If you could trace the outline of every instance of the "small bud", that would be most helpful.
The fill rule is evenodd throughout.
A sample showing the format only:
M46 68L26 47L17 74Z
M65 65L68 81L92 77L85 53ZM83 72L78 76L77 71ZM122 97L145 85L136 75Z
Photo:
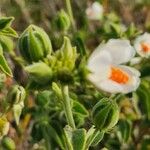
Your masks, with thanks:
M56 65L60 64L62 65L58 67L63 67L69 69L71 71L72 71L75 65L75 63L77 56L77 52L75 47L72 47L70 40L68 37L64 37L64 41L62 46L58 52L57 50L56 56L58 60L58 64Z
M118 106L115 101L110 100L110 99L105 98L101 100L94 106L94 107L92 111L92 115L93 121L96 127L101 130L108 130L115 126L115 125L118 121L119 117L119 110Z
M65 31L69 29L71 22L70 24L70 20L68 14L63 10L62 10L58 13L56 21L56 24L58 28L59 29L63 31Z
M47 103L48 105L48 103L50 99L51 92L47 91L44 91L40 92L37 94L36 101L35 101L37 105L41 106L45 106Z
M45 31L41 28L34 25L30 25L23 33L20 37L19 40L19 48L20 52L24 59L30 62L35 61L35 62L40 60L44 58L49 54L51 53L52 49L51 42L48 36Z
M35 63L26 67L25 68L26 71L30 74L31 78L34 81L40 84L45 84L49 82L51 80L52 76L52 71L50 67L46 64L42 62L37 62L39 63Z
M2 145L5 150L15 150L16 148L14 141L10 138L8 137L4 137L2 140Z
M8 134L9 128L9 123L6 118L7 117L0 117L0 138L1 138L6 135Z
M7 95L7 99L6 97L8 103L10 103L12 105L17 104L24 101L26 94L25 90L22 86L16 85L12 87L9 91Z

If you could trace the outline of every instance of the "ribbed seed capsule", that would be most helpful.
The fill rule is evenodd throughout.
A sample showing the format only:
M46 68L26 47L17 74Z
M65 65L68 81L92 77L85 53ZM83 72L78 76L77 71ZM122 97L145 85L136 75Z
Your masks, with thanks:
M12 87L9 91L7 95L7 102L11 104L11 105L20 103L20 102L24 101L26 94L25 90L22 86L16 85Z
M119 110L118 106L115 101L113 101L107 98L103 98L105 99L100 100L94 107L92 111L92 115L93 121L96 127L101 130L108 130L115 126L115 125L118 121L119 117Z
M19 49L21 54L26 61L33 62L33 61L35 62L40 60L44 58L49 54L51 53L52 49L51 42L48 36L45 31L41 28L34 25L30 25L23 33L20 37L19 40Z

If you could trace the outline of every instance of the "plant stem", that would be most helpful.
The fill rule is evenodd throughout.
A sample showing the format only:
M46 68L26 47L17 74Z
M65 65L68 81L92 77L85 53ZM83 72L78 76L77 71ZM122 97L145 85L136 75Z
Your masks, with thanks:
M70 17L70 22L71 20L73 30L76 30L74 19L72 11L71 2L71 0L64 0L66 1L66 5L69 17Z
M46 127L43 128L43 133L44 137L47 150L51 150L51 147L48 134L47 135Z
M68 90L68 86L64 86L62 90L63 101L63 105L64 109L68 124L69 124L69 126L73 128L74 129L75 129L75 125L72 112L71 109L70 99Z

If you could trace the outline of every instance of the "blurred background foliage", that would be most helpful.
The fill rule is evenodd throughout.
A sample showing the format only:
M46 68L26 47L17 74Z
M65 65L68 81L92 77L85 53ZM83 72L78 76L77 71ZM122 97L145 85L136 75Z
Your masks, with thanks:
M65 5L65 1L61 0L1 0L0 3L0 16L14 16L15 18L13 25L16 30L16 31L21 32L30 24L35 24L42 27L49 33L51 39L53 37L54 31L55 23L54 23L57 16L58 11L62 9L66 10ZM116 19L116 21L118 20L126 26L128 27L131 23L133 23L140 29L145 30L150 30L150 1L148 0L96 0L98 1L103 5L104 9L106 15L113 12L116 15L112 15L108 16L113 20ZM91 0L72 0L73 12L78 33L81 29L84 37L83 31L90 31L85 33L89 35L87 35L86 42L89 47L89 48L94 47L99 43L100 38L100 33L98 32L92 36L93 32L98 30L100 22L97 22L90 24L85 16L85 10L89 5L93 1ZM56 32L54 36L58 36ZM119 16L121 18L116 18Z

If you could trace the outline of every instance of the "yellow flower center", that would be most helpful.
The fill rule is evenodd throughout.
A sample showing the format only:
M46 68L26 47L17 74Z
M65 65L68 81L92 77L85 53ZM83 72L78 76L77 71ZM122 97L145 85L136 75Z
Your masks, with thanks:
M129 77L127 73L118 68L115 67L111 67L111 74L109 78L110 79L116 82L121 84L125 84L129 81Z
M150 44L144 43L145 42L141 43L141 46L144 53L145 51L145 53L150 51Z

